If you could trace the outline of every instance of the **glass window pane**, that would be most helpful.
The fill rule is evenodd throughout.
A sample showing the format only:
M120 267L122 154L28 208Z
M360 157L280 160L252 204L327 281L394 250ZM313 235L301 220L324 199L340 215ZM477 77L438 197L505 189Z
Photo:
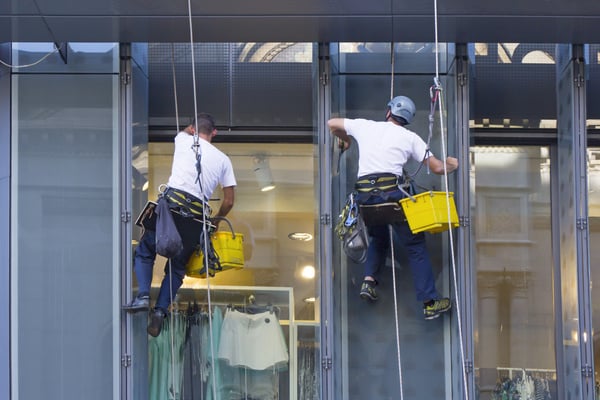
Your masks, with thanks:
M28 74L13 76L12 155L12 258L11 262L12 312L12 356L15 394L22 399L46 398L65 399L114 399L115 369L120 366L116 353L119 349L116 305L119 297L115 287L118 277L118 209L116 205L118 110L118 75L45 75Z
M317 205L314 200L317 175L314 165L314 144L232 143L214 143L230 157L236 175L235 204L228 216L235 232L243 234L244 268L220 271L209 280L186 276L177 298L177 307L189 309L189 304L195 301L206 314L208 307L207 287L210 283L213 320L215 312L227 314L228 305L241 306L249 304L251 295L257 305L271 304L279 308L278 317L289 352L289 364L286 371L279 371L276 379L280 398L298 398L297 393L307 390L307 386L319 393L318 381L305 381L318 373L319 364L314 364L318 351L319 314L318 309L320 305L318 297L319 275L316 269L316 249L318 224L315 220ZM150 142L148 148L148 163L149 200L156 199L158 186L167 181L170 174L174 144ZM159 256L154 265L151 299L155 298L164 275L165 259ZM192 387L188 379L195 366L189 364L184 366L183 391L190 391ZM220 189L213 194L211 205L213 210L218 210L222 194ZM268 174L275 187L268 191L261 191L261 183ZM150 375L150 392L160 379ZM151 338L150 349L155 349L161 344ZM207 389L200 384L192 390ZM222 223L219 229L225 229L226 225ZM309 345L314 351L306 351Z
M593 284L600 281L600 248L594 244L599 243L600 237L600 147L592 147L588 149L588 191L589 219L590 267L592 295L592 324L596 333L600 324L600 291ZM595 373L596 381L599 381L600 367L600 344L595 333L593 340Z
M553 265L551 248L550 175L549 149L545 147L505 146L471 147L471 213L473 221L477 283L474 314L475 361L478 388L481 398L504 398L520 388L527 375L535 385L536 398L546 398L547 392L556 399L556 363L554 330Z
M417 299L406 247L399 245L395 246L395 266L389 252L381 268L377 286L378 300L373 304L366 303L359 295L364 274L364 266L354 262L341 251L340 242L334 234L333 272L334 348L332 352L336 384L334 389L336 398L350 399L381 398L400 398L399 363L402 370L402 391L407 397L422 398L446 398L452 394L453 359L457 359L451 346L454 318L439 318L433 321L423 320L423 303ZM333 57L342 54L334 63L332 81L332 116L344 118L366 118L380 121L384 120L391 87L389 43L372 44L373 53L356 53L342 43L332 49ZM428 117L431 104L429 93L435 75L421 72L436 70L431 44L427 56L415 53L411 46L398 45L398 69L409 73L396 75L394 82L395 95L409 96L416 105L416 117L408 127L426 141L428 137ZM356 180L358 165L358 146L351 146L342 154L335 150L332 161L333 201L332 214L335 220ZM449 296L451 267L444 235L428 235L427 243L432 263L436 289L443 296ZM413 175L419 191L442 187L442 178L419 167L419 163L413 160L405 166L407 174ZM434 124L431 145L432 152L441 158L439 124ZM398 357L395 329L395 313L399 319L399 339L401 350ZM446 95L451 99L453 94L446 91ZM400 65L403 56L406 64ZM429 68L420 69L427 63Z
M70 42L61 44L58 48L52 43L13 43L13 65L20 66L14 70L19 73L72 73L76 72L97 73L117 73L119 66L119 45L115 43L85 43Z

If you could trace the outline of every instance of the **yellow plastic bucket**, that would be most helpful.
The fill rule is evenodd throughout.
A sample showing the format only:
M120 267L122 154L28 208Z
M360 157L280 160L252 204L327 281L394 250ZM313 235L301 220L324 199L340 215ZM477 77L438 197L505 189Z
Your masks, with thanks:
M446 199L446 192L436 191L429 191L413 196L413 199L407 198L399 200L410 228L413 233L417 233L425 231L432 233L438 233L448 230L450 226L455 227L459 227L458 216L452 191L448 193L448 197L450 208L450 221L448 221L448 205Z
M231 231L216 231L211 236L211 242L220 262L221 269L217 271L211 271L211 275L214 273L234 268L238 269L243 268L245 261L243 247L243 234L233 232L233 228L228 219L220 218L227 222ZM190 258L186 266L186 275L191 277L202 278L206 278L206 274L203 253L201 252L194 252Z

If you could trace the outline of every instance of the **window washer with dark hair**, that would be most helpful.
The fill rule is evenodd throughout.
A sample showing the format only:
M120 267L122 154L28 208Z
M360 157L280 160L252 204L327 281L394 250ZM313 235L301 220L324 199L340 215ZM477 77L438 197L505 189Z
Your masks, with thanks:
M197 221L203 221L203 211L207 221L210 216L210 209L208 202L217 186L222 186L223 198L219 209L214 217L225 217L234 206L234 191L236 181L231 161L228 156L211 144L211 140L217 133L213 118L208 114L198 114L197 124L192 123L176 135L171 174L162 196L166 196L170 207L177 212L172 214L183 243L183 251L166 263L164 276L155 305L150 314L148 333L153 336L158 336L172 300L181 286L185 275L187 262L198 244L204 226ZM146 229L135 252L134 269L138 282L138 293L131 303L123 307L130 312L148 310L150 302L150 289L156 252L155 230ZM200 154L200 171L197 167L197 154Z
M412 100L404 96L397 96L388 103L385 121L376 121L360 119L333 118L328 121L328 126L332 134L341 139L346 147L350 145L350 135L355 139L359 149L358 177L355 187L358 191L357 202L362 205L372 205L395 202L407 196L398 186L404 184L403 167L410 158L426 164L431 171L439 175L444 175L444 162L438 159L430 152L426 143L415 133L404 127L411 123L415 115L416 107ZM436 288L424 233L413 234L406 221L403 219L392 223L396 239L406 248L412 273L417 299L423 302L424 319L434 319L451 308L451 300L439 296ZM361 286L360 297L366 300L375 301L378 297L375 289L381 266L385 263L390 244L388 225L368 225L370 241L364 266L364 278ZM458 159L448 156L445 162L445 168L448 173L454 171L458 166Z

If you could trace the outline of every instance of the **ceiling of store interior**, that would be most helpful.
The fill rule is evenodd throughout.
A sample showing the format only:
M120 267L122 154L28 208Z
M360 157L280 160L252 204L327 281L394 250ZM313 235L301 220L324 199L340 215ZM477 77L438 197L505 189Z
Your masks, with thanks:
M359 41L433 42L435 37L434 20L435 0L418 1L398 0L314 0L302 1L256 0L249 1L229 0L223 1L191 0L194 42L211 42L291 41L318 42ZM176 42L189 41L188 2L153 0L114 0L106 1L84 0L5 0L0 3L0 42ZM502 2L491 0L446 0L437 4L438 14L439 40L443 42L483 42L508 41L538 43L594 43L597 39L597 27L600 20L600 2L593 0L566 1L562 0L507 0Z

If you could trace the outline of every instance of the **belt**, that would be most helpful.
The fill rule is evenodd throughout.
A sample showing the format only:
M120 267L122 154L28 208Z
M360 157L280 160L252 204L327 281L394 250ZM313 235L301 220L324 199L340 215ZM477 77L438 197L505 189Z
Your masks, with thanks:
M202 216L204 208L205 206L209 217L211 213L210 206L196 197L182 190L168 187L163 193L167 200L173 205L179 208L183 214L192 214L189 216Z
M376 190L383 191L387 191L398 188L398 185L402 184L404 181L402 176L397 176L393 174L385 173L387 174L378 174L366 175L359 177L355 185L355 189L360 192L370 192Z

